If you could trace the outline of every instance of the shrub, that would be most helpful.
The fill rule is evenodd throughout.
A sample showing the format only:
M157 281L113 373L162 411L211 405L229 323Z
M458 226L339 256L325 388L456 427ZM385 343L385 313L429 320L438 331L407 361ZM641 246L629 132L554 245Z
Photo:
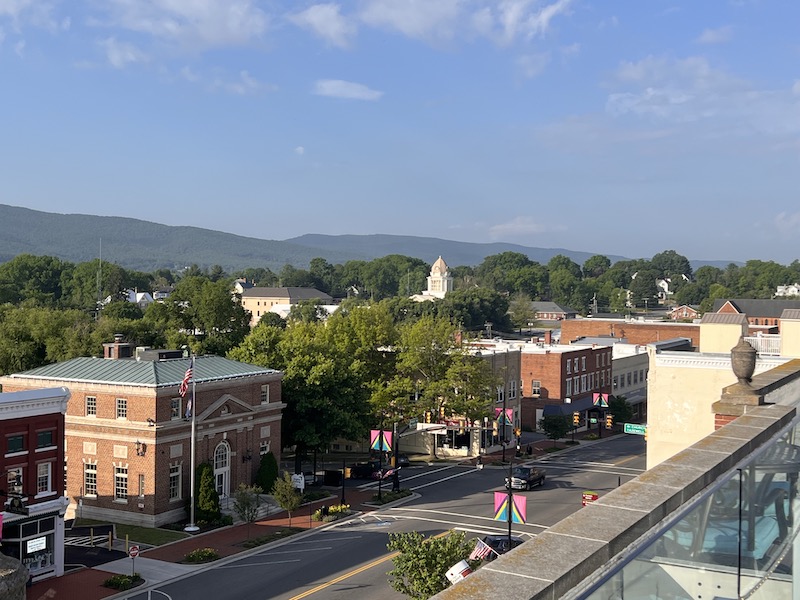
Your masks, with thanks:
M377 494L373 495L371 502L380 504L384 504L389 503L401 498L411 495L413 493L407 489L403 489L398 492L382 492L382 497L383 498L379 499Z
M140 583L143 581L141 577L138 573L134 573L132 576L120 574L114 575L104 581L103 586L118 590L127 590Z
M346 504L340 504L327 507L323 507L315 511L312 516L313 520L318 521L329 522L334 521L351 514L350 505Z
M216 490L214 479L213 470L210 463L201 463L197 468L196 475L197 487L196 496L197 500L196 509L196 520L201 521L213 522L220 519L221 513L219 500L219 496Z
M598 435L593 433L588 433L590 434L585 435L583 439L586 440L595 440L599 439L599 436Z
M196 563L208 562L219 559L219 555L215 549L207 547L205 548L200 548L190 551L185 557L185 562Z
M255 483L263 490L271 491L279 474L279 468L274 454L271 451L261 457L259 468L255 478Z

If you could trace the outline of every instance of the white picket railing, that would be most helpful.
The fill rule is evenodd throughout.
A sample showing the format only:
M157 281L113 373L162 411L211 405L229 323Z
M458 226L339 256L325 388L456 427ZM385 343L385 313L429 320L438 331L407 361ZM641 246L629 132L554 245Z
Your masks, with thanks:
M779 356L781 352L781 336L778 334L764 334L762 335L745 337L745 341L749 343L756 351L759 355L772 355Z

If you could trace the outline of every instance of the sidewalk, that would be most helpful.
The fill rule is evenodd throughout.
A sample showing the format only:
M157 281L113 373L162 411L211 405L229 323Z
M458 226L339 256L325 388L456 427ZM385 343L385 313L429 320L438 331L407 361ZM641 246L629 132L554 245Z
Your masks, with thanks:
M248 525L243 523L200 534L175 542L143 551L135 561L135 570L150 584L171 579L204 566L198 565L180 564L188 552L198 548L212 547L223 558L245 551L244 542L289 526L289 519L284 510L260 521ZM101 584L114 573L130 574L133 564L129 557L110 562L89 568L81 568L67 573L61 577L44 580L33 584L27 591L26 600L101 600L121 593ZM310 515L320 507L340 503L337 491L332 491L334 497L304 505L292 514L291 524L293 528L312 529L325 524L310 519ZM363 504L371 499L375 492L354 489L346 489L346 501L354 511L366 512L375 510L375 507Z

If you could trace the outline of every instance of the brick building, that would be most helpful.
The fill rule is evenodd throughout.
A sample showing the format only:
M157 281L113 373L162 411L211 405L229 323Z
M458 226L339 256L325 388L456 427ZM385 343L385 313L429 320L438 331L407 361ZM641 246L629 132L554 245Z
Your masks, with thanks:
M749 299L717 299L713 306L713 312L724 314L741 314L746 315L751 332L758 329L771 333L780 333L781 317L784 310L793 310L800 309L800 300Z
M71 393L65 420L67 480L66 492L71 505L84 518L103 519L148 526L156 526L185 519L190 481L190 422L184 418L191 390L185 398L179 395L179 386L190 363L190 358L171 358L175 352L146 352L133 359L133 347L119 340L106 346L106 358L83 357L0 378L4 390L15 391L56 385L68 387ZM194 359L194 386L197 434L195 464L211 462L217 490L223 498L230 495L240 483L252 484L259 465L259 456L271 450L280 461L281 437L281 372L213 356L199 356Z
M611 319L588 318L567 320L561 323L561 342L568 343L583 337L609 336L613 338L624 338L628 343L643 345L678 338L689 338L693 347L698 347L700 342L699 335L700 330L699 323L682 323L659 321L649 321L629 319Z
M579 412L581 416L580 427L586 425L587 411L593 407L593 395L597 393L612 394L612 350L610 346L592 345L588 346L539 343L523 345L520 357L521 363L520 367L522 392L521 407L521 418L523 429L537 429L539 421L545 413L545 407L556 405L562 407L569 398L569 406L559 412Z
M0 393L0 470L2 474L2 495L5 495L1 522L2 530L2 553L17 559L27 566L34 580L63 575L64 569L64 516L68 501L64 496L64 446L65 414L70 393L66 388L58 387L5 393Z

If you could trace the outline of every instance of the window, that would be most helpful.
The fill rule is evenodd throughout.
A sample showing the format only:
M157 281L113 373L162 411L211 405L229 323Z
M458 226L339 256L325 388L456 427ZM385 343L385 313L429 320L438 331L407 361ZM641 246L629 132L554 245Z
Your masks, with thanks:
M181 419L181 398L172 398L170 403L171 413L171 417L170 415L171 420Z
M516 380L511 380L509 384L509 397L513 399L514 398L516 398L516 392L517 388L516 384Z
M269 385L262 385L261 388L260 394L260 398L261 404L265 404L269 403L269 396L270 398L269 389Z
M638 373L639 372L635 371L633 373L633 384L637 384L638 382Z
M594 387L594 373L590 373L589 376L589 388L591 391Z
M143 474L139 474L138 479L138 489L139 493L138 494L139 498L144 498L145 496L145 475Z
M46 431L37 432L37 448L45 448L54 446L53 437L53 430Z
M96 463L89 463L84 464L84 495L95 497L97 496L97 468Z
M574 369L573 369L575 373L578 373L579 371L579 360L576 356L576 358L574 358L574 366L573 364Z
M639 372L639 379L643 384L645 380L644 376L644 372L645 371L641 370Z
M613 379L613 389L616 390L618 386L618 376L614 376Z
M127 419L127 400L124 398L116 398L116 419Z
M586 357L584 356L580 358L582 358L582 371L586 372Z
M571 378L567 378L566 381L566 396L570 396L572 393L572 382Z
M571 374L571 361L568 359L567 358L566 365L566 374Z
M181 464L176 465L171 465L169 473L169 500L180 500L181 496Z
M537 380L531 382L531 392L533 396L537 396L540 395L541 391L541 382Z
M51 492L51 469L52 463L49 462L45 463L37 464L37 494L45 494Z
M632 375L629 371L626 375L626 386L630 387L631 385L631 379Z
M85 401L85 412L86 416L96 416L97 412L97 398L93 396L86 396Z
M22 493L23 487L23 467L18 467L7 470L7 489L11 492L18 494Z
M497 402L499 403L503 402L505 395L505 390L504 386L497 386Z
M581 375L581 392L585 392L587 389L587 376L585 375Z
M128 471L127 467L115 467L114 488L114 496L115 500L126 501L128 496Z
M259 454L262 456L268 454L270 451L270 443L271 442L267 441L265 442L261 442L260 445L259 450Z
M18 434L16 435L12 435L7 438L7 444L6 453L9 454L25 451L25 438L24 434Z
M598 368L599 368L600 364L600 354L596 354L595 356L596 360L596 364L595 367Z

